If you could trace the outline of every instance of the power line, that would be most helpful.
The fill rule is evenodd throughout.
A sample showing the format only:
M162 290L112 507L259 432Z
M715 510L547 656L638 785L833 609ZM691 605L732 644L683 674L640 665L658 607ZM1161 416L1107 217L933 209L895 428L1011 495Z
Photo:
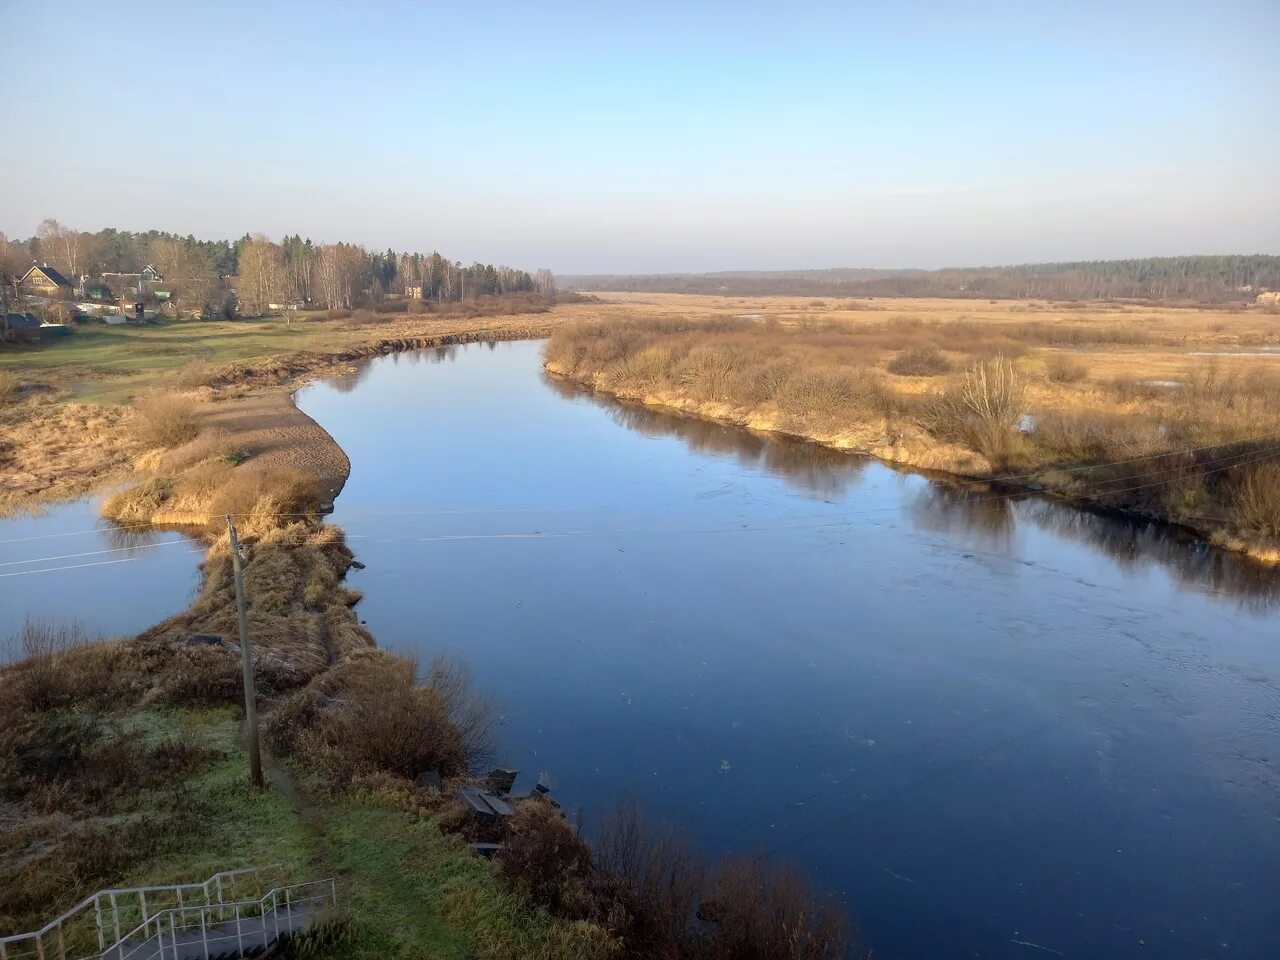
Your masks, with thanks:
M4 573L0 573L0 578L30 575L96 566L133 562L140 558L134 557L127 557L113 560L100 561L33 570Z
M68 559L74 559L104 554L128 551L139 551L166 546L192 543L203 544L203 541L193 538L188 538L158 543L129 546L70 554L0 562L0 567L47 562Z

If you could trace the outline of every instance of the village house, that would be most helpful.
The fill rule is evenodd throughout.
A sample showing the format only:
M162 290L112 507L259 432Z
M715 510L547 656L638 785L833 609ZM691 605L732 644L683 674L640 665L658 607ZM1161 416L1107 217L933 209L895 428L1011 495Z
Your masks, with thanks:
M419 300L423 298L423 287L420 285L406 285L405 290L405 295L407 299Z
M19 286L23 293L36 296L53 297L70 296L74 290L74 284L57 270L47 264L33 264L19 280Z
M1280 307L1280 291L1265 291L1258 294L1255 301L1256 305L1261 306Z

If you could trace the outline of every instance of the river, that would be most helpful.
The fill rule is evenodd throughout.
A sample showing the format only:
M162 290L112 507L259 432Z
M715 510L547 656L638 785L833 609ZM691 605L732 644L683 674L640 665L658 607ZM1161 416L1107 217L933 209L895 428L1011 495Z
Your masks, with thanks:
M187 607L200 583L199 564L205 556L206 545L186 534L170 531L120 527L101 519L99 512L102 496L53 505L32 514L0 519L0 663L22 653L18 638L28 620L80 627L88 639L133 635Z

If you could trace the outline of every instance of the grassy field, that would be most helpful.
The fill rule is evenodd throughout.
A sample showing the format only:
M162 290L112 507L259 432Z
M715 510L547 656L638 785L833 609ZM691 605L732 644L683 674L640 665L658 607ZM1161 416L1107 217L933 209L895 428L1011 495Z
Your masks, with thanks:
M604 293L597 319L553 332L547 351L548 368L623 397L768 430L786 432L909 465L982 478L1008 475L1067 496L1184 523L1262 557L1280 559L1280 314L1262 311L1165 308L1127 304L701 297Z

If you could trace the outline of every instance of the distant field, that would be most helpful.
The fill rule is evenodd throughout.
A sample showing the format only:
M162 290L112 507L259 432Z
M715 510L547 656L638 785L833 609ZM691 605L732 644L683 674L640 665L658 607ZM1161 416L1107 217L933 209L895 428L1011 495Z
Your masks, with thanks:
M1139 375L1153 379L1180 379L1203 369L1209 360L1240 369L1255 363L1273 365L1280 372L1280 350L1273 360L1262 347L1280 347L1280 312L1251 308L1191 308L1033 301L920 298L768 297L725 297L685 294L598 292L603 317L733 318L742 316L802 328L830 325L855 328L914 323L992 325L992 331L974 331L976 338L1005 326L1008 339L1047 350L1077 350L1088 363L1091 379ZM1051 326L1065 343L1044 342L1045 336L1025 340L1028 328ZM882 341L887 363L893 343L903 342L900 336ZM1198 352L1222 352L1218 359L1191 355ZM1226 354L1255 351L1263 356L1243 357ZM1133 342L1106 342L1127 339Z

